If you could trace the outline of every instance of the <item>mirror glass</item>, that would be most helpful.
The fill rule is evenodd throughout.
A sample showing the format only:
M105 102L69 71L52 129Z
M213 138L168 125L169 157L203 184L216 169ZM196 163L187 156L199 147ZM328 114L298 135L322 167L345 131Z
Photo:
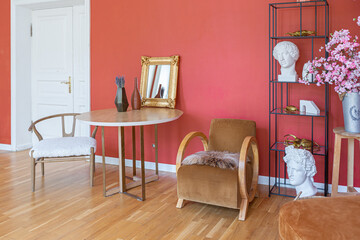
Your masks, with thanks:
M149 68L147 87L146 97L149 98L158 98L167 99L169 94L170 71L170 64L166 65L150 65Z

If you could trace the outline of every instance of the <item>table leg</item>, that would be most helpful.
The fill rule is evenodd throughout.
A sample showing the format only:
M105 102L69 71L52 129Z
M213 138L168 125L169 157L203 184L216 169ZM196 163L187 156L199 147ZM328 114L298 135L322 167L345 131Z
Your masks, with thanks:
M140 126L140 133L141 151L141 177L142 195L142 199L140 200L144 201L145 199L145 175L144 158L144 127L142 126Z
M126 192L125 177L125 153L124 134L124 127L118 127L118 141L119 147L118 145L119 151L119 185L120 191L121 193Z
M340 162L341 148L341 141L342 137L337 134L335 134L335 138L334 155L333 162L332 189L332 193L331 195L332 197L337 195L338 191L339 173Z
M349 193L349 188L351 188L355 185L353 185L354 175L354 140L353 138L349 138L348 141L348 154L347 165L348 163L347 172L347 184L348 190L347 190Z
M104 128L102 125L101 130L102 147L102 164L103 186L103 194L105 198L106 196L106 173L105 156L105 149L104 132Z
M136 143L135 126L132 126L132 139L133 155L133 177L136 176Z
M155 168L156 168L155 170L155 174L158 175L159 175L158 170L158 126L159 125L155 124L155 165L156 163Z

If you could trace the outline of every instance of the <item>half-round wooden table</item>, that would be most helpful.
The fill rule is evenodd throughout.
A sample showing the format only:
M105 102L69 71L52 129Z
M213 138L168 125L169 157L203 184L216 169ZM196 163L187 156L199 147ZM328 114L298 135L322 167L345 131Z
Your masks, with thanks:
M157 180L159 179L158 170L158 145L157 124L159 124L173 121L179 118L184 113L181 111L176 109L160 108L143 108L139 110L129 110L126 112L119 112L115 108L111 109L97 110L94 111L83 113L77 116L76 119L88 125L101 126L102 132L102 153L103 175L103 195L107 197L106 193L111 190L106 191L105 162L105 154L104 131L104 126L118 127L119 149L119 192L136 198L139 200L145 200L145 183ZM155 175L145 178L144 157L144 125L155 125L155 162L156 164ZM133 182L126 184L125 179L125 160L124 129L127 125L132 127L133 163ZM135 160L136 162L135 133L135 126L139 126L140 128L141 163L141 179L137 181L136 172L136 167ZM127 190L142 185L142 198L139 197L126 192Z

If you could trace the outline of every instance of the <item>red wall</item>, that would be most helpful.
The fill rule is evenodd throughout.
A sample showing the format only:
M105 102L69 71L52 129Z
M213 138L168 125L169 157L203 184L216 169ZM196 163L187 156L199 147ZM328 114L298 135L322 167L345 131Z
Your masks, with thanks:
M10 80L10 0L5 1L0 1L0 64L0 107L1 111L0 120L0 144L11 144L11 124L10 126L11 118L11 109Z
M208 133L211 118L236 118L257 120L259 143L262 148L262 156L265 160L267 148L267 124L268 98L267 69L268 63L267 30L267 1L259 6L250 2L246 5L240 1L224 1L220 4L216 1L193 1L189 0L175 1L160 0L148 1L92 1L91 43L92 81L92 109L112 107L116 88L114 81L116 74L124 74L127 81L126 87L129 96L133 88L132 80L135 76L140 77L141 67L140 56L167 56L179 54L180 58L177 105L185 114L177 121L159 126L159 162L174 164L178 147L182 139L188 132L197 130ZM108 134L106 149L113 156L117 155L116 131ZM152 127L146 131L146 153L153 152L151 148L152 138ZM132 157L129 148L127 158ZM129 146L132 140L128 138ZM266 169L265 164L262 169Z
M140 77L141 67L140 56L161 56L180 55L177 107L185 113L179 120L159 126L159 162L164 163L175 164L177 149L182 139L188 132L197 130L207 133L211 118L235 118L256 120L261 157L260 174L267 175L268 171L268 3L274 1L249 1L229 0L225 1L193 0L158 0L146 1L92 0L91 7L91 109L113 108L116 86L114 82L116 75L125 75L127 92L129 98L133 89L133 77ZM0 143L10 143L10 9L9 0L0 2L1 29L0 40L1 105L2 113L0 120ZM349 28L359 35L360 31L351 19L359 14L360 4L359 0L330 0L330 30ZM330 111L330 177L332 168L333 140L332 128L343 125L341 105L336 94L331 88ZM106 128L106 151L108 156L117 157L117 129ZM154 161L152 146L154 137L153 128L145 127L146 161ZM128 147L126 157L131 158L131 147L130 130L126 129L127 138L126 143ZM346 164L341 166L342 176L339 183L345 184ZM310 98L315 90L303 89ZM360 186L360 175L355 183ZM295 127L295 133L300 132L299 127ZM102 153L100 144L97 153Z

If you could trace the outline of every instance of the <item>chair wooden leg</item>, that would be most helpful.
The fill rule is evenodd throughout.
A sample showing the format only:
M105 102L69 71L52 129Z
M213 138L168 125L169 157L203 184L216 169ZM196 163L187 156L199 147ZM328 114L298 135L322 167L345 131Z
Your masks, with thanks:
M31 176L32 192L36 191L35 190L35 157L34 159L32 155L33 155L31 152Z
M178 199L178 201L176 207L177 208L182 208L184 205L184 199Z
M239 218L237 219L244 221L246 217L248 207L249 203L248 199L242 199L241 202L240 207Z
M90 185L93 186L94 186L94 168L95 170L94 164L95 166L94 161L94 148L91 148L90 164Z
M41 165L41 171L43 177L45 173L44 166L44 162L42 162ZM45 159L43 158L40 160L42 161Z

